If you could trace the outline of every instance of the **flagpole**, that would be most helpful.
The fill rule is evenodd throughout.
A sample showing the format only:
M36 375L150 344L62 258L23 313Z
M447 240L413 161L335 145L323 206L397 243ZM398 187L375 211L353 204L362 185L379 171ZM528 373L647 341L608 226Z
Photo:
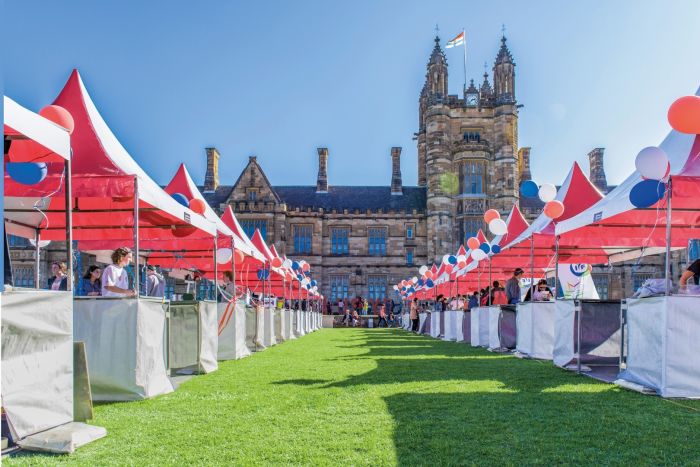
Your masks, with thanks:
M466 100L467 79L466 61L467 57L466 40L466 35L464 27L463 29L463 43L464 59L463 63L464 75L464 96Z

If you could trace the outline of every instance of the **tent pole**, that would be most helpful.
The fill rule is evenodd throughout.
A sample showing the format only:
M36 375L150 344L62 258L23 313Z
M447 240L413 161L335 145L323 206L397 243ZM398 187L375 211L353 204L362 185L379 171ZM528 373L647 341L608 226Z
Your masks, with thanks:
M489 281L488 283L491 287L492 285L492 265L489 257ZM489 296L488 301L490 307L492 304L492 295L493 290L490 290L489 292Z
M217 299L218 277L218 263L217 259L218 239L218 230L215 231L213 256L214 264L214 279L213 283L214 285L213 291L214 289L214 301L218 300Z
M139 199L138 178L134 176L134 230L133 228L134 236L134 270L135 272L134 277L135 297L138 298L140 293L140 289L139 285L140 281L139 264Z
M559 255L559 235L555 235L555 272L554 270L555 276L555 281L554 288L555 286L554 296L556 301L558 297L558 285L559 279L558 275ZM563 293L563 286L562 291Z
M236 283L235 260L235 246L234 237L231 237L231 245L232 253L231 264L231 268L233 288L233 292L232 297L235 305L236 297Z
M35 284L35 289L39 290L40 288L39 281L40 283L40 276L39 272L40 268L40 250L39 246L40 238L40 233L39 229L35 229L35 270L34 274Z
M671 257L670 259L671 239L672 204L672 181L670 178L667 188L668 193L667 196L666 223L666 239L665 262L665 295L669 297L670 293L669 281L671 276L670 267Z
M531 280L530 289L530 301L534 301L534 292L535 288L534 279L534 236L530 236L530 276Z
M72 222L72 172L71 159L65 161L66 174L65 179L65 188L66 206L65 210L66 220L66 242L67 264L68 269L67 274L67 291L73 291L73 262L72 233L73 229ZM38 240L37 243L37 258L38 256L39 248ZM72 148L71 150L71 158L72 156Z

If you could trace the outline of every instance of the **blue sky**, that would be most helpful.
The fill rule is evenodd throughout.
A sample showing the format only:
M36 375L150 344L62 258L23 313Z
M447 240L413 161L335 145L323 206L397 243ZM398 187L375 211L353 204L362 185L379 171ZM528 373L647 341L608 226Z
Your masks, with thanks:
M468 44L468 75L480 82L485 60L490 69L499 46L501 24L505 23L509 46L517 64L516 90L521 109L519 145L532 147L532 174L538 182L560 183L575 159L587 170L587 151L605 146L608 182L617 183L633 170L634 157L641 148L659 143L669 129L665 111L676 97L694 93L700 83L698 1L447 1L298 1L294 2L186 1L43 1L5 2L2 28L4 93L35 111L54 100L73 67L78 67L97 106L122 143L155 180L165 184L184 160L198 184L203 180L205 165L204 146L215 146L221 151L220 172L222 183L233 184L251 154L256 155L273 184L316 184L317 146L329 146L329 183L339 185L388 185L390 181L390 146L403 146L402 166L404 185L416 184L416 147L412 137L417 128L417 103L437 22L443 43L466 27ZM462 92L462 51L448 50L451 93Z

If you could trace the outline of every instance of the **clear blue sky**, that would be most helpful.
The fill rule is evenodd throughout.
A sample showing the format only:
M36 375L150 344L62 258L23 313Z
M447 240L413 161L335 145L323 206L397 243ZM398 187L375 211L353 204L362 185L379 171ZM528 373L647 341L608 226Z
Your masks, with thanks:
M573 159L588 167L586 153L594 147L605 147L609 183L620 182L633 168L634 157L641 148L659 143L669 129L665 116L669 104L678 96L694 93L700 83L700 1L676 1L422 1L206 1L5 1L2 70L6 94L35 111L54 99L74 66L79 68L98 108L125 147L157 182L166 183L183 160L199 184L205 172L204 146L216 146L221 152L221 183L233 184L252 153L256 155L273 184L316 184L317 146L329 146L329 184L390 184L390 146L403 146L403 184L416 184L416 148L412 136L417 129L417 104L437 22L443 43L465 27L468 35L468 75L480 82L485 60L491 69L499 44L501 24L505 23L509 45L517 64L516 90L521 109L519 146L532 146L532 170L536 181L561 183ZM462 91L462 50L452 49L448 53L451 93Z

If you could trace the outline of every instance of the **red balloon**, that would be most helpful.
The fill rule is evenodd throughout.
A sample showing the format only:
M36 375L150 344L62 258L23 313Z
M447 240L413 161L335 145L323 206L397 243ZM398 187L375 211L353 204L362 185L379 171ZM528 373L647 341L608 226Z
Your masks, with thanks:
M561 201L554 200L545 204L544 210L544 214L548 217L552 219L556 219L560 217L564 213L565 207Z
M238 264L242 264L245 258L245 256L243 252L241 250L235 249L234 258L235 263Z
M192 234L197 230L196 227L190 226L184 226L178 225L180 226L174 226L176 227L172 230L173 236L180 238L183 238L188 236Z
M700 134L700 96L685 96L676 100L670 107L668 111L668 120L671 126L677 131L690 134Z
M271 262L272 267L277 268L281 267L283 262L280 258L273 258Z
M486 224L489 224L492 220L501 218L500 217L500 215L497 210L493 209L490 209L485 212L484 217Z
M449 274L453 272L453 265L449 264L448 264L446 265L445 266L445 272Z
M55 105L49 105L40 110L39 114L49 120L67 130L69 134L72 134L75 124L72 115L63 107Z
M202 215L204 214L206 208L206 204L203 200L195 198L195 199L190 200L190 209L196 213Z

